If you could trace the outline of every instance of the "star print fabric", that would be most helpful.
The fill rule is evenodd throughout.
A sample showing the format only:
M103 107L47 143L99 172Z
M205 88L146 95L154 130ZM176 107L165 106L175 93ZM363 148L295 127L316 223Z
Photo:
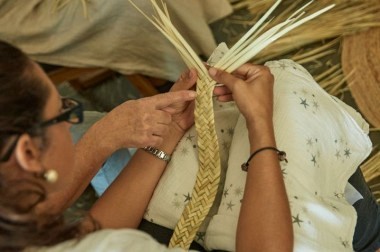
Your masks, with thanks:
M193 125L183 137L177 146L168 165L157 186L145 214L144 218L149 221L168 228L174 229L183 211L186 204L190 201L193 188L195 184L198 167L197 133ZM221 185L217 194L216 199L209 213L197 234L195 239L199 244L204 245L204 238L207 225L211 217L217 212L223 189L223 183L227 166L228 154L232 137L239 113L234 103L235 102L221 103L215 100L214 103L214 109L216 129L220 148L221 166Z
M281 167L290 203L295 239L295 251L352 251L352 242L356 220L356 211L345 199L344 194L348 179L354 172L362 161L369 155L372 145L368 136L368 125L356 111L339 100L326 93L303 67L289 60L267 62L267 64L275 78L274 95L274 122L277 147L287 153L289 163L281 162ZM214 204L196 236L195 240L208 249L234 251L237 222L245 185L246 173L239 168L249 155L249 145L245 121L232 102L227 104L214 102L216 128L220 147L222 169L221 184ZM190 200L198 169L198 161L195 129L191 128L183 137L173 154L172 158L155 191L144 218L150 221L173 230L186 204Z
M356 111L339 100L330 96L316 83L308 72L301 66L289 60L272 61L266 64L270 69L275 78L274 95L274 124L276 141L278 148L287 152L288 163L281 162L281 167L290 203L295 240L294 251L353 251L352 242L356 220L356 213L354 209L347 201L344 194L348 179L354 172L362 161L369 155L372 145L368 137L368 125ZM242 196L240 189L245 187L246 172L241 171L240 166L249 156L249 145L245 119L240 115L235 130L230 149L224 191L218 212L211 220L206 231L205 243L209 249L234 250L236 229Z

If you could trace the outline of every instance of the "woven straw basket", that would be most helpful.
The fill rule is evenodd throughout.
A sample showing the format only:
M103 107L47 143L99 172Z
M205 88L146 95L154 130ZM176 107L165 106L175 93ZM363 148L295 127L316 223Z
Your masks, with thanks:
M380 28L372 28L367 31L359 33L358 34L344 37L342 45L342 65L345 76L350 76L347 81L351 92L360 110L372 125L378 128L380 127Z

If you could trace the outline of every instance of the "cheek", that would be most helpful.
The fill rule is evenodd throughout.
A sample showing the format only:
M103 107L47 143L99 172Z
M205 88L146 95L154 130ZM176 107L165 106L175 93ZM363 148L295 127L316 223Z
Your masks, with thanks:
M53 169L58 172L59 178L57 184L66 184L71 180L73 176L74 160L74 147L69 130L63 130L54 132L54 137L50 137L49 150L46 154L46 165L45 169Z

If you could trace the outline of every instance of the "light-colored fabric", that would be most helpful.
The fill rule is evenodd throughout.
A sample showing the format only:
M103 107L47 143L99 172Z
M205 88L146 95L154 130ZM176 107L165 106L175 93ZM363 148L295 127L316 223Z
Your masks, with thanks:
M333 251L352 250L352 239L356 222L356 211L345 199L345 191L348 179L371 150L371 143L368 137L368 125L357 112L340 101L326 93L303 67L288 60L281 60L267 63L275 77L274 98L274 121L277 147L286 151L289 163L281 163L291 207L295 236L295 251ZM221 187L214 205L207 218L196 237L196 241L209 249L234 250L236 228L241 201L245 185L246 173L241 171L240 166L249 156L249 143L245 121L232 104L221 108L215 103L215 120L222 153L222 172ZM191 147L196 144L196 136L194 128L189 130L181 141L172 156L172 160L164 174L154 194L145 217L149 221L170 228L174 227L191 193L197 170L197 150Z
M186 67L175 49L159 31L126 0L95 0L87 1L88 18L84 17L82 4L80 0L71 0L69 4L56 13L53 8L54 0L11 0L0 0L0 35L1 39L8 41L19 47L36 60L40 62L65 66L82 67L96 66L110 68L125 74L138 73L174 81ZM196 53L209 56L216 46L211 29L208 24L231 13L232 9L228 0L166 0L173 22ZM152 13L150 0L133 1L146 13Z
M278 148L287 152L289 163L280 163L290 203L295 239L294 251L353 251L352 242L356 220L356 213L353 207L345 199L344 194L348 179L362 162L369 154L372 146L367 134L368 125L360 116L353 118L347 109L325 92L300 65L288 60L267 63L275 77L274 98L274 123L276 140ZM248 140L244 117L240 116L235 131L230 150L228 167L223 197L217 214L211 221L206 232L206 244L208 248L234 251L236 229L228 228L222 228L233 222L237 223L245 180L246 173L240 170L240 166L249 156Z
M152 237L138 230L126 229L120 230L103 230L92 233L79 240L70 240L51 247L47 247L31 248L24 251L27 252L90 252L126 252L124 251L143 252L151 251L158 252L175 252L186 251L179 248L170 249L154 240Z
M144 218L149 221L168 228L174 229L183 211L185 206L190 199L196 179L196 175L198 170L198 163L197 140L195 127L192 127L184 136L177 146L172 156L172 158L158 184L151 200ZM221 180L221 185L218 191L215 202L200 229L195 239L198 243L203 244L205 231L210 217L216 213L221 197L223 187L222 187L227 167L228 153L233 133L238 116L238 111L234 103L223 103L215 102L214 105L215 112L216 130L218 137L221 154L222 171Z
M359 191L354 188L349 182L346 186L344 194L347 201L352 205L358 201L362 199L363 199L363 195L361 195Z

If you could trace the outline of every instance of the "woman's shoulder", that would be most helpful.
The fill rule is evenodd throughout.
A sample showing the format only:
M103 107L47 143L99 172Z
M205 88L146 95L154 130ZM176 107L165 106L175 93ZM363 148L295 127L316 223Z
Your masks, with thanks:
M62 252L71 251L69 252L90 251L96 252L111 251L115 252L128 250L131 251L169 251L184 251L180 249L170 249L154 240L152 237L145 233L134 229L121 229L117 230L105 229L87 235L80 239L71 240L49 247L28 248L25 252Z

